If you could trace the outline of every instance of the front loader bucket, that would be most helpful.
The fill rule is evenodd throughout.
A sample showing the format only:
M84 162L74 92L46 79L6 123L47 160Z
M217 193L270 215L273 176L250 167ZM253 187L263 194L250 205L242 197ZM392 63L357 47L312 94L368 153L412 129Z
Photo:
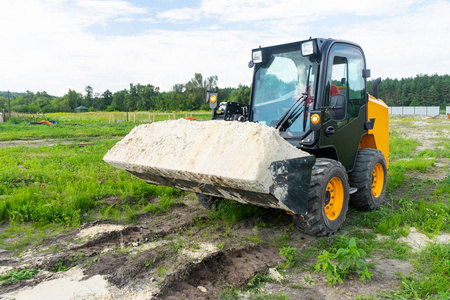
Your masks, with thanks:
M105 155L104 160L115 167L125 170L148 183L166 186L192 192L205 194L260 206L278 208L297 214L306 214L312 166L315 162L315 157L296 148L280 137L275 129L258 123L249 123L217 121L196 122L179 120L159 122L149 125L141 125L132 130L123 140L119 142Z

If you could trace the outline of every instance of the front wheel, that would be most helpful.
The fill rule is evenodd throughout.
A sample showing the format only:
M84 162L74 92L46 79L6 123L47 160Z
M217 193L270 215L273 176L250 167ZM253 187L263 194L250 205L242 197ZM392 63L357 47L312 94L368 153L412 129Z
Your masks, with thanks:
M304 215L294 215L294 220L301 230L310 235L319 236L328 236L334 234L341 228L346 216L348 208L349 196L349 187L347 175L344 168L340 162L331 159L319 158L313 167L312 172L308 205L308 212Z

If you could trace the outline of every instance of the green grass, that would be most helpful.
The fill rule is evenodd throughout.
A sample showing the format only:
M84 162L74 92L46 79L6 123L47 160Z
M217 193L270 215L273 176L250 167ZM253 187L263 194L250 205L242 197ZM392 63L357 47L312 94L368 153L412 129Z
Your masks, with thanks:
M34 269L22 268L18 268L20 269L16 269L9 272L5 275L4 276L0 276L0 286L3 285L8 285L16 283L22 280L30 279L39 272L38 270Z
M424 248L413 256L412 262L416 269L413 273L407 276L400 274L401 286L399 290L391 291L384 296L395 299L449 299L450 295L450 244L433 244Z
M62 224L52 223L48 224L41 222L32 222L24 224L17 222L12 222L9 227L0 233L0 248L3 249L12 251L17 254L30 245L35 245L41 243L44 239L67 232L71 228Z
M408 139L401 137L395 130L390 133L389 141L390 147L390 159L394 160L400 158L411 158L415 156L416 147L420 145L419 141L412 139Z
M19 140L54 139L73 139L86 140L94 137L105 138L103 139L127 135L134 127L144 123L153 122L153 114L155 114L155 121L161 121L171 119L178 119L192 116L197 119L211 119L211 112L178 112L174 113L130 112L127 121L126 112L99 112L77 113L52 113L41 116L26 114L20 114L10 122L0 123L0 141ZM58 124L49 125L45 124L39 125L29 125L28 122L38 122L42 120L53 121L57 121ZM110 122L110 116L115 115L114 122ZM136 114L136 123L134 116Z
M125 123L114 123L90 121L84 121L80 123L68 122L62 122L58 124L50 125L45 124L41 125L29 125L24 121L15 125L8 122L4 123L0 123L0 141L23 140L50 139L68 139L87 140L96 137L104 139L119 136L124 136L130 132L129 131L139 124L123 122Z
M352 223L372 229L377 233L391 236L397 238L406 234L405 229L413 226L431 237L436 235L443 231L450 231L450 225L447 221L450 217L450 207L445 199L436 197L432 200L425 201L423 198L418 201L406 197L396 200L393 208L389 205L384 205L378 210L367 213L358 213L362 216L356 216Z
M114 145L116 141L98 141L95 145L83 147L56 146L35 148L17 147L0 149L0 205L0 220L9 219L11 223L34 221L36 222L61 223L70 226L77 226L81 224L89 211L96 207L99 201L109 196L118 196L125 200L132 199L137 202L141 202L141 208L145 206L146 197L164 195L162 204L154 208L148 207L149 211L155 210L164 211L170 208L174 204L165 197L177 197L181 192L168 188L149 185L126 172L115 168L103 162L102 158L107 151ZM104 211L104 215L109 215Z
M391 163L389 169L388 176L387 191L390 192L402 186L408 179L407 172L414 173L429 173L433 168L435 164L435 159L430 159L418 157L414 158L409 160L398 160Z

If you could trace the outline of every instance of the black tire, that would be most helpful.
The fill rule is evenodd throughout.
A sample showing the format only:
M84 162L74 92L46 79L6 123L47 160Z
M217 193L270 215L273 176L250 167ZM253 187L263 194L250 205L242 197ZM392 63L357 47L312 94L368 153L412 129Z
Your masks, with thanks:
M197 199L200 204L205 208L209 210L212 208L213 204L216 204L216 206L221 199L222 198L219 198L207 195L197 193Z
M336 233L342 226L345 220L348 208L349 196L349 187L347 174L344 168L340 162L330 159L322 158L318 158L312 170L307 214L303 215L294 215L294 220L299 228L308 235L319 236L329 236ZM335 192L332 188L336 183L338 187ZM332 195L335 196L331 201Z
M357 192L352 194L350 200L350 205L361 210L372 210L377 209L382 205L384 201L387 182L387 169L385 157L381 151L369 148L363 148L358 151L353 171L349 175L349 180L350 186L357 188Z

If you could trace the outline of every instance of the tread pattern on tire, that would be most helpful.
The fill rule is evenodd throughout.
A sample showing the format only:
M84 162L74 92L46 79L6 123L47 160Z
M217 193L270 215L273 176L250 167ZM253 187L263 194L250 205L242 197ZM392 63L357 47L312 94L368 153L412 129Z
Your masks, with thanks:
M367 211L377 209L383 203L387 182L387 175L386 162L383 154L380 150L369 148L364 148L359 150L356 157L355 166L353 170L349 175L349 182L352 187L355 187L359 190L350 196L350 205L358 209ZM372 193L372 182L373 162L377 161L383 164L384 176L384 185L383 190L379 197L375 198Z
M313 165L310 187L308 206L308 213L304 215L294 215L294 220L299 228L308 235L319 236L329 236L336 233L340 228L345 219L345 215L348 209L348 178L344 168L340 162L332 159L318 158L314 166ZM327 227L324 220L323 204L320 200L320 195L323 191L322 188L323 182L328 170L333 169L331 168L338 167L343 170L344 176L343 185L347 185L347 195L343 196L347 198L347 204L345 200L340 215L345 214L340 218L343 218L341 224L335 229Z

